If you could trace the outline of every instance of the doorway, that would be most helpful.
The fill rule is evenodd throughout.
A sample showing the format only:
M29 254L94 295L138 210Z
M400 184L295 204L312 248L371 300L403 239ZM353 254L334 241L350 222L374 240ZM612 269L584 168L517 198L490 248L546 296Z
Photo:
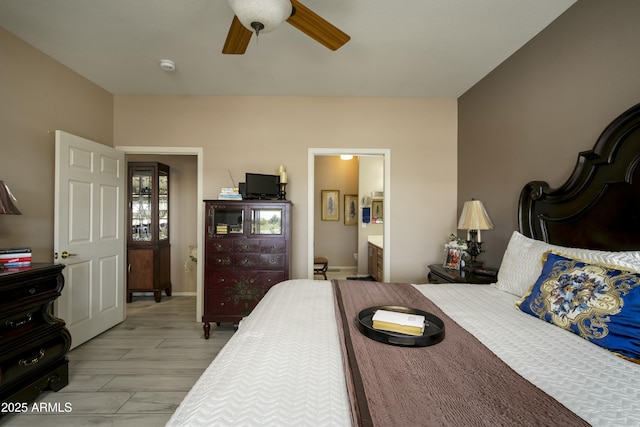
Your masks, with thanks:
M124 152L128 155L160 155L183 156L196 156L196 179L197 183L196 187L196 204L195 208L196 224L195 246L197 254L197 261L193 267L196 277L196 322L200 322L202 315L203 289L203 273L204 269L201 255L204 241L202 230L203 230L203 210L202 206L203 194L203 148L197 147L148 147L126 146L119 146L115 148ZM187 256L188 246L182 245L185 248L178 248L177 252L171 252Z
M383 209L384 213L383 234L384 247L383 258L383 281L390 281L390 250L391 246L390 229L391 217L390 202L391 198L390 175L390 149L351 149L329 148L310 148L308 152L308 258L307 264L308 268L308 278L313 279L313 261L315 244L315 218L319 211L319 200L315 187L315 161L316 156L338 156L342 155L365 156L382 156L384 165L384 178ZM356 226L360 227L361 223Z

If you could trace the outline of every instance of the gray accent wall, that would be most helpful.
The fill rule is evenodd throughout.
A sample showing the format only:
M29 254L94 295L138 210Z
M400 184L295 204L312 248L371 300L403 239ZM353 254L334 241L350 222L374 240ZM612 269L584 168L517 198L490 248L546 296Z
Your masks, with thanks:
M531 180L545 180L555 189L567 180L576 164L578 153L591 149L605 126L622 112L640 101L640 0L580 0L554 22L458 99L458 216L465 201L474 198L482 200L494 224L494 229L482 234L486 252L479 257L487 266L498 267L510 236L517 227L517 205L521 188Z

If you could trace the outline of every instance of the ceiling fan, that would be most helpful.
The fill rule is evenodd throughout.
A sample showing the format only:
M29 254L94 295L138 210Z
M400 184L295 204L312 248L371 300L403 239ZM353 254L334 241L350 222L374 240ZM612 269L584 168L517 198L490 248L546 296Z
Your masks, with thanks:
M339 29L296 0L229 0L229 3L235 14L228 33L222 52L224 54L244 54L253 33L258 37L261 33L270 32L285 20L290 24L307 35L328 48L334 51L338 49L350 40L350 36Z

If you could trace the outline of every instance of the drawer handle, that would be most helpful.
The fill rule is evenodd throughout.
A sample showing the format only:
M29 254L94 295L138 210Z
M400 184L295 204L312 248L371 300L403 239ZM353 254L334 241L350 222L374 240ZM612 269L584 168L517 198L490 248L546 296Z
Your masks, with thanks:
M28 292L32 295L34 295L36 292L36 288L30 288Z
M6 325L10 327L15 328L23 325L31 321L32 319L32 314L28 312L25 318L26 319L17 322L11 321L6 321L5 324Z
M19 360L19 365L22 366L28 366L36 364L45 356L45 350L41 348L38 355L28 360L27 359L23 359Z

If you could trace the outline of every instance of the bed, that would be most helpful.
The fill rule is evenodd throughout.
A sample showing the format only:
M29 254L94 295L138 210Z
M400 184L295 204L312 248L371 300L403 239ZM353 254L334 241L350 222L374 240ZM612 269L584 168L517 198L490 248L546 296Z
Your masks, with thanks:
M564 185L554 190L541 180L527 184L521 192L518 216L519 228L511 237L495 284L410 284L344 281L289 280L276 285L268 292L192 388L169 421L168 426L213 426L287 425L304 426L399 425L581 425L607 426L640 425L640 248L640 222L637 209L640 193L640 104L621 114L605 129L592 150L580 154L573 174ZM358 330L356 316L362 308L387 304L406 304L438 315L447 327L443 342L425 347L391 345L371 340ZM594 300L598 315L586 316ZM564 285L582 286L572 291Z

